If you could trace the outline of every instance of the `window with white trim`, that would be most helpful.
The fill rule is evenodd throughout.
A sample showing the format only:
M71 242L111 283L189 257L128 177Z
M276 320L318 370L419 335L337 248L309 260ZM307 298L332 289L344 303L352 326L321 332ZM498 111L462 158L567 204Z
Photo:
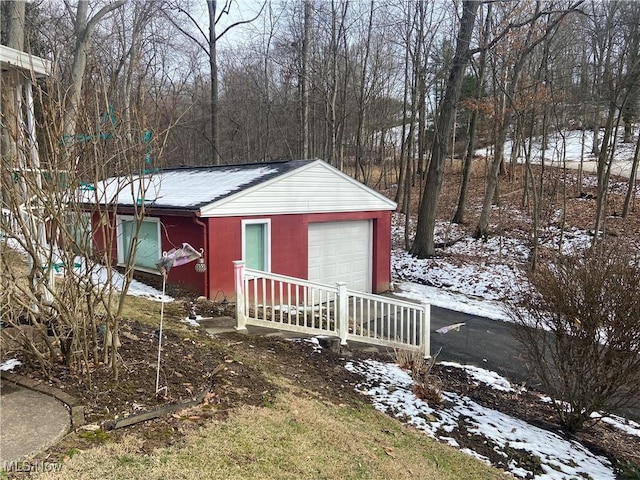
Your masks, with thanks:
M270 219L261 219L257 220L242 220L242 257L247 268L265 271L271 271L271 226Z
M141 223L138 231L137 244L137 248L134 265L138 269L151 271L157 274L156 263L162 254L161 247L161 235L160 222L159 218L146 218ZM131 244L135 237L138 220L132 216L124 216L118 216L117 229L118 264L123 265L128 263L128 256L131 248Z

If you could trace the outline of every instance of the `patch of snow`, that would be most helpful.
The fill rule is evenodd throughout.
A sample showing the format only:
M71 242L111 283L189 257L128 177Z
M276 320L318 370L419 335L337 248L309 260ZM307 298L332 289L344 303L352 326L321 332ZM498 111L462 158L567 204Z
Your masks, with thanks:
M137 280L133 279L127 292L128 295L141 297L160 302L170 302L175 299L163 293L157 289ZM92 284L99 286L103 286L107 284L108 278L108 271L105 266L95 263L87 262L83 257L76 257L75 263L80 265L79 269L85 273L90 273ZM113 286L117 291L121 292L124 286L125 281L125 277L116 270L112 270L112 275L111 282Z
M520 263L505 259L504 263L493 262L473 262L455 261L449 257L441 258L419 259L413 256L404 250L397 249L392 251L392 276L399 280L431 286L449 292L461 293L471 298L490 300L501 300L508 296L513 285L526 282Z
M310 344L312 347L313 353L321 353L322 351L322 347L319 342L318 337L310 337L306 338L293 338L289 339L290 341Z
M192 319L188 317L183 318L180 322L185 323L193 327L199 327L200 325L197 320L205 318L197 314L195 319Z
M90 274L91 283L98 287L105 287L108 277L108 271L105 266L87 260L80 256L74 257L74 264L73 268L82 275ZM170 302L174 300L171 296L165 295L157 289L137 280L133 279L129 287L127 294L129 295L147 298L151 300L158 301ZM124 285L125 278L121 273L112 268L112 286L120 293ZM13 238L7 238L6 241L8 246L22 255L27 259L27 253L21 246L19 241ZM59 267L56 274L61 276L64 272L64 267ZM60 254L54 253L54 258L61 258Z
M560 166L564 160L574 162L579 162L582 154L584 161L595 161L596 159L592 152L593 148L593 131L572 130L568 131L555 132L548 137L547 147L544 152L545 164L550 165ZM614 161L619 162L628 162L632 160L634 151L634 144L624 144L622 140L624 129L619 127L617 135L619 139L616 146ZM541 136L533 139L531 151L531 161L536 164L541 162L543 154ZM492 146L476 150L476 154L484 156L493 156L494 147ZM504 146L504 154L506 159L510 159L513 146L513 142L509 139ZM528 138L522 145L517 157L518 162L524 162L524 152L528 147ZM600 139L603 133L601 131Z
M371 397L375 408L390 414L423 431L435 439L441 436L439 432L454 432L462 422L468 432L482 435L494 444L496 452L505 455L503 449L510 448L523 450L539 458L544 472L535 477L544 480L559 480L567 478L583 478L587 475L594 479L615 480L615 475L612 467L607 459L593 454L577 442L570 442L551 432L536 427L516 418L482 406L468 398L449 392L444 392L445 408L435 410L412 393L413 382L410 376L396 365L369 360L360 362L350 362L345 366L348 370L362 375L366 380L356 388L361 392ZM507 466L511 472L521 477L533 474L524 467L513 461ZM479 454L470 450L464 450L475 456Z
M2 363L0 363L0 371L10 371L14 369L16 367L22 364L19 360L18 360L14 358L13 359L9 359Z
M482 462L488 465L491 465L491 462L489 458L478 453L468 448L464 448L460 450L461 452L473 457Z
M604 416L599 413L595 412L591 414L591 418L599 418L603 422L608 424L615 428L620 430L624 432L629 435L636 436L640 437L640 424L632 420L628 419L612 414Z
M396 285L397 289L394 293L399 296L413 300L420 301L427 300L431 305L456 311L502 321L510 321L509 317L505 311L503 303L495 300L485 300L471 297L465 294L411 282L401 282Z
M496 390L506 392L514 392L516 391L508 380L495 372L470 365L464 365L454 362L438 362L439 365L461 369L468 373L476 381L487 385Z

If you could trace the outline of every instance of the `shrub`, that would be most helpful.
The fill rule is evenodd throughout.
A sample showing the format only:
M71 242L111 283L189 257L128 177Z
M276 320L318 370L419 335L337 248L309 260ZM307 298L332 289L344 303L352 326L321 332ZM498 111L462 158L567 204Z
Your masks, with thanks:
M434 366L439 352L435 355L428 359L424 359L419 351L395 350L394 351L394 358L397 364L403 369L407 370L415 383L413 389L416 396L433 406L441 406L444 402L442 392L443 382L437 375L432 372Z
M608 246L603 245L577 256L559 257L554 261L543 264L530 276L531 289L519 292L510 306L510 314L517 324L516 337L522 343L529 366L553 399L555 408L562 424L571 434L582 428L594 411L608 411L628 405L640 394L640 265L637 253L619 245Z

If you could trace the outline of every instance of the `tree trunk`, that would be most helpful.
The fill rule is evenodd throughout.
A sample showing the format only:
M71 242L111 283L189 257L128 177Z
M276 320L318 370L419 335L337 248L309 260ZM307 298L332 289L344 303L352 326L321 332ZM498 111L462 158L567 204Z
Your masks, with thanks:
M636 143L632 166L629 179L627 192L625 198L622 215L625 219L628 215L631 204L631 200L635 197L635 192L636 180L638 169L638 165L640 161L640 135L639 135Z
M219 97L217 57L216 44L217 46L216 29L216 20L217 0L207 0L207 4L209 19L209 54L210 76L210 97L211 111L210 109L212 156L212 161L213 165L217 165L221 164L220 147L219 122Z
M312 13L312 5L311 0L304 0L304 36L302 48L301 96L301 148L301 157L305 159L309 158L309 137L310 133L309 122L309 91L310 69L310 58L312 31L311 19Z
M26 2L21 0L19 1L11 1L7 2L8 15L7 38L7 46L20 51L24 51L24 38L25 34L24 30L25 22L25 8Z
M401 139L399 158L400 165L399 174L397 181L397 189L394 201L399 205L399 210L408 215L407 203L405 200L405 176L408 175L409 162L405 160L405 155L407 144L407 132L409 96L411 87L410 74L410 40L413 30L413 24L411 21L411 15L410 10L408 7L405 20L407 25L406 36L406 40L404 52L404 74L403 91L402 116Z
M87 19L88 11L88 0L80 0L77 5L75 25L74 27L76 40L75 47L73 53L73 62L71 70L71 79L67 101L65 107L63 131L65 139L73 138L76 133L77 112L82 94L83 79L87 61L87 50L93 33L98 22L107 14L125 4L128 0L118 0L101 8L91 19Z
M8 94L1 97L0 102L3 102L1 109L3 116L3 127L0 131L0 150L3 164L8 159L15 158L17 154L16 140L19 136L15 130L17 126L17 122L7 120L12 116L15 109L15 90L14 95ZM23 52L24 46L25 1L12 1L7 4L8 15L7 36L7 46ZM9 75L3 72L0 76L0 88L4 91L9 92L9 88L3 85ZM6 193L3 188L2 195L3 205L7 203ZM16 117L19 113L15 112Z
M614 123L614 119L617 109L615 102L610 102L609 110L602 144L598 158L597 173L597 184L596 215L594 225L594 233L592 245L595 246L600 238L601 230L603 230L604 220L608 196L608 187L612 162L615 151L615 137L620 120L620 115L618 115L618 120Z
M470 57L469 46L475 22L479 2L472 0L464 0L463 5L463 13L457 39L456 49L445 92L438 116L432 149L432 153L418 217L416 236L411 251L415 255L421 258L435 255L434 233L438 199L444 172L444 168L453 127L455 107L460 94L466 66Z
M466 152L463 166L462 177L458 201L457 208L452 221L458 224L464 224L464 219L466 200L468 192L469 181L477 134L477 125L479 114L478 109L474 109L471 116L468 127L468 139ZM483 35L483 50L480 55L478 71L478 82L475 94L475 99L480 99L482 96L486 63L486 46L488 34L491 22L491 17L492 5L488 4Z
M363 142L366 111L366 82L367 76L372 34L374 9L375 9L374 0L371 0L369 14L368 29L365 44L365 49L359 81L359 91L358 120L356 136L356 150L355 154L356 160L356 167L355 178L358 179L358 174L362 172L362 182L367 183L367 175L363 164L364 158L364 147Z

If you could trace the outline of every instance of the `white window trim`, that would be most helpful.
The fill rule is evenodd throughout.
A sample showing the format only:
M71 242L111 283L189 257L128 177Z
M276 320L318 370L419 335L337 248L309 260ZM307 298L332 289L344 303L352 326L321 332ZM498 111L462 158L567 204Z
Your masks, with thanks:
M266 253L265 263L266 271L271 273L271 218L265 219L244 219L241 221L242 247L242 258L243 262L246 262L246 225L255 224L262 224L266 225L266 232L264 249Z
M117 262L118 266L125 266L122 223L124 221L136 221L137 217L130 215L117 215L116 229L117 243ZM162 241L160 224L161 225L160 219L156 217L145 217L141 222L149 222L156 223L157 230L159 251L158 252L158 260L162 255ZM133 265L134 269L137 270L160 275L159 270Z

